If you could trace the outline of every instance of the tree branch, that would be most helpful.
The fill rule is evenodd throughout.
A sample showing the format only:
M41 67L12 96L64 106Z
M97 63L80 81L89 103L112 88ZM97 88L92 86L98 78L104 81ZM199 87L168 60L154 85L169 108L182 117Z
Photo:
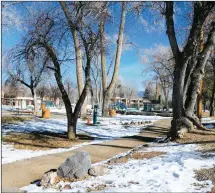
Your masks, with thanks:
M173 9L174 3L169 1L164 3L166 3L166 9L165 14L167 30L166 32L168 36L173 53L174 56L177 61L179 58L180 52L177 41L175 32L173 16Z

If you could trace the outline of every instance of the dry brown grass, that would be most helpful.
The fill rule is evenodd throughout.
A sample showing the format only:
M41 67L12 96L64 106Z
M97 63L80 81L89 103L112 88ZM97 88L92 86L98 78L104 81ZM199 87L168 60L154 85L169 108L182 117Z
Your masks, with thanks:
M13 116L4 116L1 118L2 124L10 124L22 122L29 120L33 119L31 118L33 117L27 117Z
M198 181L200 181L211 180L214 186L213 187L211 191L207 193L215 193L215 167L212 168L206 169L202 169L195 171L196 175L197 176L195 176Z
M108 164L124 163L125 163L129 161L129 159L138 159L136 160L143 159L150 159L154 157L160 156L165 154L165 152L158 152L154 151L150 152L140 152L136 151L138 152L134 152L125 156L124 156L117 158L112 159L108 161Z
M34 133L28 133L30 134L24 133L11 133L2 137L3 142L10 143L14 144L14 148L19 149L38 150L47 150L57 148L69 148L80 143L82 143L94 139L87 136L81 135L79 135L79 139L74 140L72 141L67 139L65 135L64 137L61 135L57 136L55 133L55 136L42 134Z
M194 144L198 144L200 148L199 151L208 152L215 152L215 132L214 134L210 132L210 133L206 131L197 131L197 133L186 133L184 137L184 138L177 140L177 142L185 144L194 143Z
M98 185L97 185L93 187L89 188L88 186L87 191L88 192L94 192L101 191L105 189L106 189L107 185L105 184L100 184Z

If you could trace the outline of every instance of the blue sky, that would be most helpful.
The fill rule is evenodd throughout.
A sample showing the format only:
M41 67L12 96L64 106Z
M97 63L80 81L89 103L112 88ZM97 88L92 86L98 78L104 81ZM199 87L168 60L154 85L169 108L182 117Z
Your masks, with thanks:
M160 28L160 26L153 26L155 29L150 31L146 25L142 22L138 21L128 14L126 19L125 35L127 39L138 47L130 46L130 49L126 50L122 53L120 66L119 77L125 84L130 84L137 88L139 91L144 90L142 82L146 80L152 79L149 73L142 73L147 66L147 64L142 63L140 59L140 52L137 51L140 50L151 48L156 44L161 44L166 46L170 46L169 45L168 39L166 35L165 30ZM12 48L21 41L21 38L24 34L22 30L18 30L14 28L10 28L7 32L3 31L2 34L2 51L8 50ZM153 22L151 14L146 11L142 12L142 18L148 20L152 20L149 22ZM15 5L16 10L21 14L25 14L25 8L21 5ZM108 28L106 31L112 35L117 32L117 29L113 30ZM75 73L75 69L75 65L74 63L74 68L70 69L70 73ZM118 7L114 12L116 17L119 12L117 11ZM72 79L76 82L75 74ZM163 22L163 28L165 28L165 26ZM113 50L113 54L116 52ZM4 75L4 68L3 73Z

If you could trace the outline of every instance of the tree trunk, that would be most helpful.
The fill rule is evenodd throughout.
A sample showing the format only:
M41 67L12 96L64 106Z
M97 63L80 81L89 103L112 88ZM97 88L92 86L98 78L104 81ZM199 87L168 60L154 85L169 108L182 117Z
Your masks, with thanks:
M167 94L165 97L165 104L167 112L169 111L169 106L168 101L169 103L168 96Z
M110 97L105 93L104 92L102 107L102 116L104 117L108 117L109 115L108 108Z
M199 88L199 81L202 77L204 70L205 63L208 59L208 55L214 45L214 25L208 37L204 50L200 53L198 57L198 61L194 70L191 64L190 72L193 70L192 75L187 71L187 64L193 56L198 44L197 44L201 29L206 18L208 14L213 7L212 4L208 3L208 7L204 4L194 3L194 13L192 26L190 32L187 43L184 48L183 52L180 51L178 45L175 33L173 15L174 11L174 2L166 2L166 8L165 15L166 19L167 33L168 37L174 57L175 61L174 79L173 90L173 117L171 131L170 130L171 139L174 140L178 137L178 131L184 126L188 129L192 129L193 125L194 124L199 126L199 122L194 115L194 108ZM192 79L189 84L189 75ZM187 72L188 77L186 78L184 77ZM186 102L184 101L186 96ZM188 84L190 85L188 89Z
M82 60L82 56L81 45L79 39L77 30L76 30L72 20L71 21L72 17L66 5L66 3L61 1L60 3L63 10L66 18L67 20L68 25L72 34L74 43L76 59L76 71L77 79L78 91L79 97L80 97L84 87L83 78ZM86 117L87 111L87 105L86 100L82 107L81 114L82 117Z
M177 136L177 132L180 130L180 126L181 126L179 123L181 118L184 116L183 109L183 99L184 95L183 90L183 84L184 72L183 74L180 68L175 68L174 73L173 93L172 104L173 102L173 119L171 125L171 130L170 135L171 133L171 139L174 140L175 140Z
M107 89L103 87L103 94L104 92L103 101L102 116L108 116L108 103L112 94L114 87L116 83L117 78L120 65L120 62L122 50L123 39L125 23L126 9L126 2L122 2L122 7L121 18L119 32L117 43L117 48L115 62L113 75L110 83Z
M107 117L108 115L108 101L106 96L107 82L106 63L105 52L105 44L104 46L105 39L104 35L105 18L101 21L100 26L100 36L101 52L101 62L102 78L102 95L103 99L102 104L102 116Z
M64 99L64 103L66 107L67 119L67 135L68 139L73 140L75 139L76 135L76 125L77 121L75 122L72 111L71 103L67 101L69 100L66 99L66 96Z
M77 120L75 123L73 116L71 103L68 95L65 89L62 81L62 77L61 72L60 65L58 61L58 59L53 50L52 46L48 44L45 44L44 46L46 50L47 53L52 60L53 63L55 68L54 67L55 74L54 72L55 78L62 96L62 99L64 103L66 109L68 125L67 128L67 133L68 139L72 139L71 140L75 139L76 135L76 126Z
M214 116L214 105L215 91L215 78L214 76L214 80L212 94L210 101L210 116ZM214 74L215 76L215 73Z
M35 116L38 111L38 105L37 101L36 88L31 88L31 91L34 102L34 112Z

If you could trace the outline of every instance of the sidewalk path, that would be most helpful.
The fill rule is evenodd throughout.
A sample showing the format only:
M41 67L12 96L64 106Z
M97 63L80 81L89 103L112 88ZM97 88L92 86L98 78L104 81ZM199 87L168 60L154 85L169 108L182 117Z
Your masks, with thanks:
M159 136L164 136L168 132L170 124L170 119L163 119L165 120L160 120L156 122L153 126L150 126L142 131L139 135L132 136L109 141L99 144L95 144L86 146L76 149L72 151L59 153L43 156L33 158L2 165L2 183L3 191L13 188L20 188L27 185L36 180L41 178L43 174L51 169L55 169L66 160L66 158L76 151L80 151L80 150L89 152L91 156L92 162L93 163L99 162L110 158L118 154L129 151L129 150L134 148L145 143L152 142Z

